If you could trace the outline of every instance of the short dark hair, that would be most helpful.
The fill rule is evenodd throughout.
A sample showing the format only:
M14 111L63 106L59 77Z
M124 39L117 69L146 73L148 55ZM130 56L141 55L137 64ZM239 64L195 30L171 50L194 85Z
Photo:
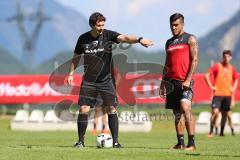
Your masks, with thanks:
M106 18L103 16L104 15L98 12L94 12L94 14L93 12L89 18L89 24L90 26L94 26L98 21L106 21Z
M232 54L231 50L224 50L223 52L223 56L226 54L232 56Z
M184 21L184 16L180 13L174 13L174 14L170 16L170 22L176 21L177 19L181 18L183 23Z

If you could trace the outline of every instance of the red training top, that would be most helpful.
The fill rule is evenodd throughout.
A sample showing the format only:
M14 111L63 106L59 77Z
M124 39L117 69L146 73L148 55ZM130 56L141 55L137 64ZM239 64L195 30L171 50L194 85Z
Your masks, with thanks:
M174 79L183 81L186 79L190 65L190 54L188 40L191 35L187 33L185 33L182 35L177 37L173 37L166 42L165 51L166 49L166 63L167 71L166 75L164 75L165 78L170 79Z

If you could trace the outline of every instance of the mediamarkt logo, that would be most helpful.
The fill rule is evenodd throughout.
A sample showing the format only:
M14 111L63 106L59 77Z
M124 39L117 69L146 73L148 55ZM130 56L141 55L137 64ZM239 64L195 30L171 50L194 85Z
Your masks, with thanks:
M35 82L28 85L24 84L21 84L16 86L12 86L11 83L7 82L9 83L0 83L0 96L56 96L63 95L53 90L49 85L49 83L45 83L44 85L40 85L40 84Z

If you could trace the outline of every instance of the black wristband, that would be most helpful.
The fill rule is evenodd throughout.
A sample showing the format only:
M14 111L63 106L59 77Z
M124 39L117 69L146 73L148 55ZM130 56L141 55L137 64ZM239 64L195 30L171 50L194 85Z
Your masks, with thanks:
M138 39L138 43L140 43L140 42L143 38L144 37L139 37Z

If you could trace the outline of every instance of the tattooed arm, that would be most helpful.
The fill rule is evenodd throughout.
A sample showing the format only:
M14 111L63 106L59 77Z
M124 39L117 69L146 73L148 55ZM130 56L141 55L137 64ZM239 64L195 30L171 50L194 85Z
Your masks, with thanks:
M189 68L187 76L184 82L183 83L183 88L189 88L191 79L192 79L192 77L196 70L198 63L198 57L199 51L198 42L196 38L197 37L191 36L190 37L188 42L190 49L190 68Z

